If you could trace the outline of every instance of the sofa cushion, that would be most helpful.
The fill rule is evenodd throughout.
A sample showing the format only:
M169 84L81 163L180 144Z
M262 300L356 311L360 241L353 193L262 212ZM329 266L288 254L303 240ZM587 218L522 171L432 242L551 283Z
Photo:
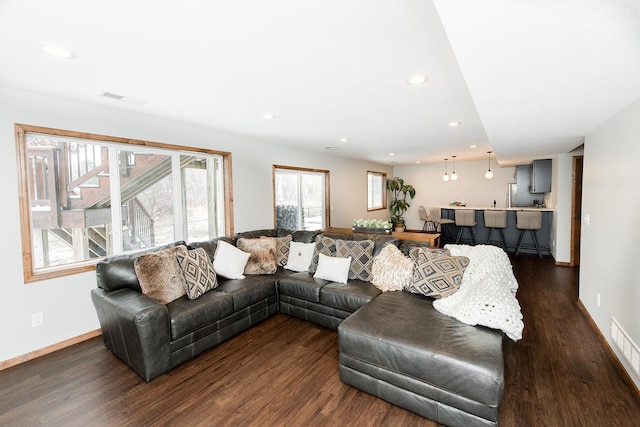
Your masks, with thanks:
M242 238L248 239L259 238L263 236L268 237L277 237L276 230L272 229L257 229L259 230L254 230L243 232L239 232L234 235L235 240Z
M336 256L341 257L351 257L351 262L348 277L350 279L359 279L365 281L372 281L372 272L374 241L370 240L353 241L337 240L336 243Z
M406 289L410 292L415 293L420 293L426 296L437 298L445 297L453 294L459 289L465 269L469 264L469 258L461 256L452 256L446 253L441 250L415 247L410 250L410 256L415 264L412 279Z
M220 240L217 245L216 251L213 263L216 274L223 277L231 279L239 279L244 278L244 270L251 254L243 251L234 246Z
M206 252L212 262L213 262L218 242L223 241L231 245L235 246L235 239L222 236L205 241L197 242L192 242L187 245L188 249L203 248Z
M237 248L245 252L251 253L244 269L244 274L274 274L277 269L276 254L276 249L277 245L275 239L270 238L266 239L262 238L239 238L237 241Z
M218 284L216 274L214 270L213 265L206 252L203 248L198 248L189 250L185 247L180 246L176 253L177 260L184 276L186 284L186 292L189 299L196 299L208 291L215 288Z
M225 280L219 284L215 291L220 292L224 292L232 296L233 300L233 311L236 312L254 304L276 295L276 284L274 276L270 275L261 276L261 275L248 276L244 279L229 280Z
M320 289L331 282L322 279L314 278L312 274L308 272L297 272L281 278L277 281L278 293L308 301L319 303L320 301Z
M186 335L194 332L201 328L214 323L223 318L230 315L234 312L234 303L232 295L214 290L204 294L196 300L189 299L185 296L166 305L169 312L171 334L171 339L174 340Z
M287 235L292 235L293 241L298 242L307 243L311 243L315 242L316 238L320 231L314 230L292 230L281 228L276 229L277 237L283 237Z
M138 277L142 293L162 304L166 304L186 294L186 287L185 278L176 258L176 253L183 248L186 252L186 246L178 246L159 251L140 255L134 259L134 269Z
M392 244L388 244L373 260L372 271L372 283L383 292L390 291L401 291L408 286L412 278L414 266L414 262L408 257L403 254L400 249L396 247Z
M112 256L104 259L96 264L96 268L97 286L106 291L112 291L125 288L129 288L137 291L142 292L139 281L134 268L134 261L138 255L155 252L171 247L186 245L185 241L177 241L163 246L133 253Z
M346 284L338 283L329 283L320 289L320 303L326 306L350 312L354 312L380 294L380 290L375 287L371 283L359 280L349 280Z

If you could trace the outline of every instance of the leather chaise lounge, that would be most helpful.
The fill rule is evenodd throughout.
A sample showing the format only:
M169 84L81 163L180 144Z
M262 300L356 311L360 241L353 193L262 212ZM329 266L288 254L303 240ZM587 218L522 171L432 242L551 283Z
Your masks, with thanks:
M499 407L504 393L504 369L502 350L502 332L486 328L467 325L438 312L427 298L406 292L386 292L376 298L342 323L338 329L339 345L339 369L342 382L445 425L466 426L489 426L497 424Z
M485 327L466 325L435 310L429 298L405 292L382 292L370 282L355 279L343 284L315 278L308 272L294 272L278 267L274 275L247 275L245 279L218 279L218 286L193 301L184 296L166 304L160 304L142 293L133 265L138 253L109 257L96 265L97 287L90 292L100 323L106 348L126 363L147 382L279 312L297 317L338 331L340 377L343 382L396 405L446 425L482 426L497 425L497 415L504 389L502 333ZM187 245L189 249L202 247L213 261L218 241L234 244L241 238L280 237L291 235L293 241L309 243L316 240L317 232L266 229L237 234L233 239L224 237ZM388 236L324 234L336 239L370 239L375 241L374 256L388 243L401 247L404 243ZM185 244L177 241L169 246Z

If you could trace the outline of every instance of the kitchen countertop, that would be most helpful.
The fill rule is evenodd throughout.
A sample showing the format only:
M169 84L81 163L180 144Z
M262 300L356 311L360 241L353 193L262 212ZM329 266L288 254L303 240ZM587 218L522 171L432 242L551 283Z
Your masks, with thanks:
M534 211L553 212L554 210L550 208L522 207L513 207L509 208L505 207L495 207L467 206L445 205L430 205L430 207L445 209L461 209L486 210L495 210L518 211Z

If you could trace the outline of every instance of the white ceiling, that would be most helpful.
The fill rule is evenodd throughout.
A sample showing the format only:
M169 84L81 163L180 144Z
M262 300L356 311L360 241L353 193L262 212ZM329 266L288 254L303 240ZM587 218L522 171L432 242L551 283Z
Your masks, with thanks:
M511 165L570 151L580 145L585 134L640 96L640 1L636 0L313 0L56 0L0 0L0 86L46 94L189 122L323 152L328 145L337 148L332 154L385 163L439 162L456 154L458 160L487 159L486 151L493 150L501 165ZM60 59L44 53L37 46L55 42L78 53L75 59ZM97 96L105 91L144 101L139 105ZM410 87L405 81L415 74L428 75L428 83ZM261 118L264 112L276 115L272 121ZM450 121L462 122L459 127L448 127Z

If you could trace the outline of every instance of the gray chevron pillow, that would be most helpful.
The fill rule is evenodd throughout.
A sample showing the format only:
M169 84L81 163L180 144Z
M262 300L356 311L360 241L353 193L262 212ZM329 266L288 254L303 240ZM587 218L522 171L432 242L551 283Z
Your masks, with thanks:
M454 256L444 253L440 250L434 250L427 248L415 247L410 250L409 254L415 265L411 282L408 285L406 290L413 293L418 293L435 298L440 298L448 296L456 292L459 288L464 272L470 261L468 257Z
M208 291L217 287L218 283L216 274L212 264L206 252L203 248L199 248L191 250L187 250L185 246L176 252L176 256L179 265L184 275L186 286L186 293L189 299L196 299Z

